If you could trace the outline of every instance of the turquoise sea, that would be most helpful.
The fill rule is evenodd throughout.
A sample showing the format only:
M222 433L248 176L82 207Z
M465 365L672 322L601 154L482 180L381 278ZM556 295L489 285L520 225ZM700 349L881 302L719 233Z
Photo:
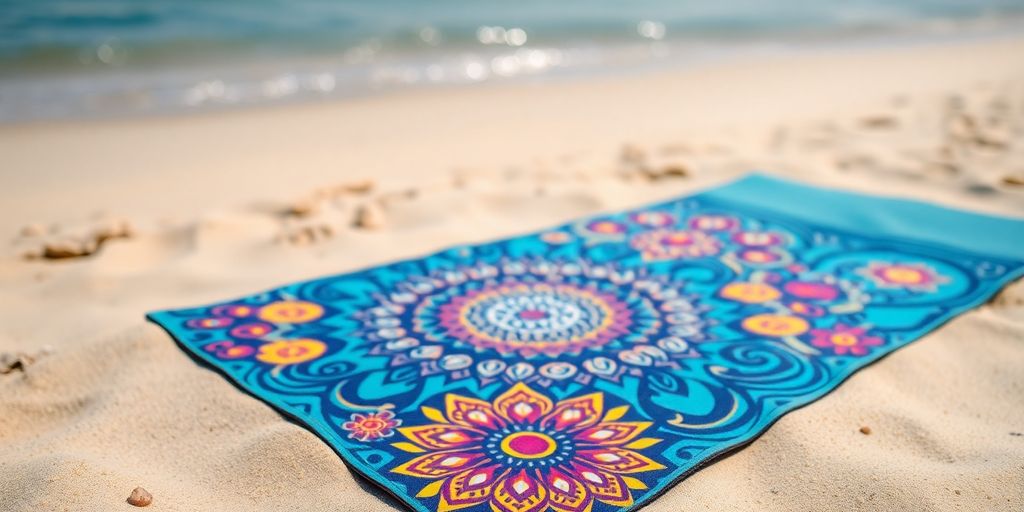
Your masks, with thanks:
M378 0L374 2L341 0L0 0L0 122L87 116L116 116L368 94L406 87L441 86L543 78L692 63L752 52L771 52L851 44L874 44L1020 32L1024 24L1024 0L851 0L828 2L788 0L721 0L705 2L657 0L610 1Z

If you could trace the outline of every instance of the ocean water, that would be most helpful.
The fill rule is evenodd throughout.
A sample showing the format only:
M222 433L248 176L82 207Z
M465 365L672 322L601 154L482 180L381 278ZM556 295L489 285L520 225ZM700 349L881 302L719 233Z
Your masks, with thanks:
M463 0L0 0L0 122L88 116L113 116L180 111L367 94L410 87L452 86L679 65L756 52L796 50L832 45L884 43L1019 32L1024 25L1024 0L846 0L842 1L754 0L677 1L661 0L521 0L517 1Z

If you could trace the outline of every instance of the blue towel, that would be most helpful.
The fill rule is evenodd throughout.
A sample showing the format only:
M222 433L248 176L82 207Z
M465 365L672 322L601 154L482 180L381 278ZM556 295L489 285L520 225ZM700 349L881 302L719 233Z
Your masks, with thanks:
M982 303L1024 271L1024 221L962 212L921 203L814 188L758 174L719 188L648 207L584 219L536 233L479 245L455 247L420 258L289 285L214 305L150 313L149 318L167 330L181 346L249 392L316 432L354 469L417 511L613 511L639 508L715 457L752 441L782 415L826 395L851 374Z

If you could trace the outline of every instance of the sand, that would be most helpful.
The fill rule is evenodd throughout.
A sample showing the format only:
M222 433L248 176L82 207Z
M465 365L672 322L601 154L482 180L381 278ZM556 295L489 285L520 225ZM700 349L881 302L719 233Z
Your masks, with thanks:
M210 302L297 280L426 253L451 244L495 239L605 210L630 207L712 186L754 169L847 189L922 199L979 211L1024 217L1024 38L752 57L689 69L633 75L408 92L356 100L157 118L0 126L0 230L9 240L0 260L0 352L9 371L0 375L0 510L130 510L125 500L137 485L154 494L151 510L395 510L396 503L353 475L325 443L187 357L160 329L143 321L144 311ZM1017 282L992 301L854 376L826 398L783 418L752 445L700 471L653 502L647 510L1024 510L1024 285Z

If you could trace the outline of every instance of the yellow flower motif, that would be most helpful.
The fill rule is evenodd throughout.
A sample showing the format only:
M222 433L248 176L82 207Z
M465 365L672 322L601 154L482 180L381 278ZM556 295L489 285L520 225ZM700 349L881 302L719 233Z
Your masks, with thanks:
M263 306L259 311L258 315L262 320L273 323L303 323L312 321L320 318L323 314L323 307L318 304L304 301L279 301Z
M769 314L759 314L747 318L743 320L742 325L743 329L753 333L766 336L779 337L794 336L802 334L808 330L810 326L808 322L802 318L794 316Z
M754 283L738 282L736 283L731 283L722 288L720 295L724 298L738 302L749 303L759 303L766 302L778 299L781 295L780 291L769 285L761 283Z
M922 270L911 267L905 267L895 266L883 269L879 273L880 276L892 283L910 285L919 284L927 280L929 276Z
M923 292L935 292L939 286L949 282L949 278L939 274L931 267L922 263L903 263L871 262L868 266L858 269L858 273L874 281L875 285L882 288L900 288Z
M279 365L285 365L303 363L318 358L326 351L326 344L320 341L312 339L295 339L278 341L266 344L260 347L256 358L262 362Z

